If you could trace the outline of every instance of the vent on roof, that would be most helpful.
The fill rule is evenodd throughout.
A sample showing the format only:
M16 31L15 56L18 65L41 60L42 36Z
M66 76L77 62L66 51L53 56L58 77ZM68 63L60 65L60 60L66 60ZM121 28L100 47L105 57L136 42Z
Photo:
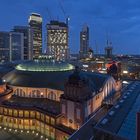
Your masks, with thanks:
M114 111L110 111L109 114L111 116L116 112Z
M128 96L123 96L124 99L128 98L126 97Z
M120 103L123 103L124 102L123 98L121 101L120 99Z
M115 107L116 109L120 107L120 105L116 105Z
M136 88L132 87L131 86L131 90L134 90Z
M130 89L127 91L132 92L132 90Z
M102 120L104 121L101 122L101 124L106 124L108 121L108 119L106 118Z

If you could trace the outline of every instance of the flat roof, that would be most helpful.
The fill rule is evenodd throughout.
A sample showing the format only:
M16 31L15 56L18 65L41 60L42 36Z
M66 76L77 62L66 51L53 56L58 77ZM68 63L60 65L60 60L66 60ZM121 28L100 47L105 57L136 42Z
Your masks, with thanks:
M139 111L140 107L140 81L136 81L132 83L128 86L128 87L124 92L122 95L122 96L119 101L115 104L104 118L96 125L95 129L99 130L100 131L106 132L123 137L129 140L135 140L136 138L136 113Z

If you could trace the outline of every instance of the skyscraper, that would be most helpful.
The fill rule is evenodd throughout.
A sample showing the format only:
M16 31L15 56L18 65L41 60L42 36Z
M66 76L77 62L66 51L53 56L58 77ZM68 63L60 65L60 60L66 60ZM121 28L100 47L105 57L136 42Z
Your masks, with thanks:
M86 58L88 54L89 44L89 27L87 25L83 25L85 26L83 27L81 32L80 33L80 58Z
M112 42L108 43L110 42L107 40L107 46L105 48L105 54L106 58L111 58L112 57L112 53L113 47L112 46Z
M9 45L10 41L10 37L9 32L0 32L0 62L8 62L10 59L10 51L9 53L10 49Z
M23 33L24 37L24 45L23 56L24 60L32 60L33 42L32 33L32 29L30 27L26 26L15 26L13 30L14 32Z
M41 56L42 52L42 19L41 15L36 13L32 13L29 18L29 25L32 29L33 33L33 58L38 58L40 54Z
M24 34L23 33L11 32L10 33L10 61L16 61L23 60L23 56L24 42Z
M68 25L66 23L58 21L50 21L49 25L48 23L47 26L47 53L52 56L53 56L55 60L60 61L65 61L69 59L69 55L68 38Z

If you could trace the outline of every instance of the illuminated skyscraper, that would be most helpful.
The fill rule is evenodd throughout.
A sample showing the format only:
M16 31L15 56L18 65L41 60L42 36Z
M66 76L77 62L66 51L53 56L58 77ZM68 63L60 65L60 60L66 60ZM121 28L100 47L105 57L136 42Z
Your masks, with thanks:
M80 58L86 58L88 54L89 46L89 27L85 25L80 33Z
M38 58L40 54L41 56L42 52L42 18L40 14L32 13L29 18L29 19L28 23L29 21L29 26L32 28L33 32L33 58Z
M10 49L9 45L10 41L10 37L9 32L0 32L0 62L8 62L10 59L10 54L9 53Z
M47 26L47 53L52 56L53 56L55 60L60 61L64 61L69 59L69 55L68 38L68 25L66 23L57 21L50 21L49 25L48 23Z
M33 45L32 32L31 28L27 26L15 26L13 30L15 32L23 33L24 37L24 45L23 56L24 60L32 60L32 50L33 52L32 48L33 50Z

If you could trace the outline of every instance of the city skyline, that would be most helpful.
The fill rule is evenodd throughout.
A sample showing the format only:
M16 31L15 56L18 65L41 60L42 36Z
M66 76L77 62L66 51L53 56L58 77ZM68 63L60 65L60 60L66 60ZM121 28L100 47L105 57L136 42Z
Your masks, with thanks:
M36 12L41 14L43 18L43 36L45 37L46 32L45 27L48 22L52 19L57 19L65 21L65 17L61 8L63 4L66 16L70 16L71 19L69 24L70 28L70 47L71 53L78 53L80 48L80 42L79 37L80 31L82 27L85 23L89 26L90 34L90 46L96 51L95 43L95 39L98 46L98 50L100 53L104 53L104 48L106 44L107 32L109 37L113 44L113 53L118 54L124 53L125 54L140 54L139 43L140 43L139 38L139 24L138 26L139 20L139 16L140 10L138 9L140 4L139 0L132 1L128 0L124 0L123 2L119 0L115 2L102 0L100 2L96 0L95 1L89 0L85 2L78 0L77 1L71 0L66 1L60 0L47 1L43 0L41 2L37 1L30 0L30 1L25 0L17 1L19 0L10 1L6 0L2 0L0 7L2 15L1 13L1 22L0 31L7 31L12 30L13 26L18 25L27 25L29 16L31 12ZM45 44L43 40L43 47L45 50Z

